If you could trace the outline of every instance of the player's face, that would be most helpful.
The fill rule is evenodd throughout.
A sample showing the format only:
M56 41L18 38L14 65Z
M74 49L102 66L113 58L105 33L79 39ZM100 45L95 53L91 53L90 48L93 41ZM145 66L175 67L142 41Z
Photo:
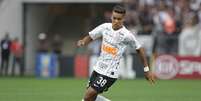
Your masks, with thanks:
M123 26L124 16L124 14L118 13L113 11L111 19L112 19L112 28L115 30L117 30Z

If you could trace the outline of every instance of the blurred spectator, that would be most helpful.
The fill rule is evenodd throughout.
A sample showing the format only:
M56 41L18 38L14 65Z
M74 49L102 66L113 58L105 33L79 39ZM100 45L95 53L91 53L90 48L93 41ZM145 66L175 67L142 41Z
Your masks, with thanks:
M157 29L157 35L155 37L155 51L159 54L177 54L178 41L177 36L178 34L176 30L176 25L175 14L174 10L172 6L168 6L164 1L160 1L159 5L159 9L158 14L154 17L156 17L155 20L158 25L155 27L160 27L158 28Z
M155 0L139 0L139 4L141 5L145 5L152 6L155 4Z
M200 27L201 27L198 23L198 19L199 19L197 15L194 13L190 14L189 14L187 18L186 16L186 22L182 31L179 37L179 55L184 56L201 56L201 32Z
M150 13L152 12L148 11L152 9L152 7L151 6L145 5L141 5L140 7L139 5L139 10L137 10L141 13L139 13L139 17L140 25L142 26L138 33L141 34L145 34L150 35L152 32L153 21Z
M56 54L56 58L54 63L56 63L56 69L57 67L56 72L59 66L60 68L61 64L60 65L61 61L60 63L62 56L63 41L62 37L58 34L55 34L53 37L53 39L51 45L53 53L54 54Z
M47 37L46 33L40 33L38 36L39 43L38 46L38 52L41 53L47 53L48 51L49 45L47 41Z
M134 30L135 32L141 29L140 27L139 16L139 12L137 11L138 9L138 1L136 0L123 0L124 6L126 7L127 11L127 16L125 18L125 22L124 22L128 29L133 32Z
M4 74L7 75L8 73L9 58L10 56L10 48L11 42L9 37L9 33L7 31L6 34L4 38L3 40L2 38L1 45L1 63L0 74L3 75L3 70L4 72Z
M62 49L63 41L60 35L59 34L55 34L55 36L53 38L52 44L53 52L57 54L57 55L61 55L62 53Z
M104 18L105 22L110 22L111 20L111 13L112 15L111 11L105 11L104 14Z
M17 63L20 71L20 76L23 76L24 74L23 58L23 47L21 43L20 43L18 38L16 38L12 41L11 46L11 53L13 54L13 58L12 71L12 76L16 75L15 74L15 69Z
M201 2L200 4L197 14L198 12L199 23L201 23Z

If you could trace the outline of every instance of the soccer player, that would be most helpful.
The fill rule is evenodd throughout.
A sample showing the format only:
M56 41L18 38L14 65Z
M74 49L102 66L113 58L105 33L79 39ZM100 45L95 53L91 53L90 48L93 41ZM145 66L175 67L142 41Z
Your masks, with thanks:
M144 50L140 44L136 39L136 38L132 32L131 32L123 26L124 19L126 14L126 11L124 7L119 5L115 5L113 9L111 18L112 22L113 23L104 23L100 25L91 31L82 39L77 42L77 47L81 47L86 45L92 41L99 38L102 38L101 54L100 55L97 62L94 67L94 70L89 80L89 84L85 93L84 97L84 101L98 101L99 97L101 99L102 97L103 101L110 101L108 100L103 100L107 98L99 96L98 95L105 91L107 91L109 87L111 87L113 83L117 80L119 72L119 66L120 58L121 58L124 51L127 46L131 46L134 47L139 55L142 62L144 66L144 71L145 77L152 85L155 81L154 77L149 68L148 65L147 61L145 57Z

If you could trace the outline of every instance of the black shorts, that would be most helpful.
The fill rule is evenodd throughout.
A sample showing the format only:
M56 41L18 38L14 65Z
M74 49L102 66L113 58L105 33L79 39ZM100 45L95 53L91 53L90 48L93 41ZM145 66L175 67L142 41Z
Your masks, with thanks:
M93 72L89 80L89 86L90 86L94 89L99 93L102 93L103 91L107 91L109 87L111 87L113 83L118 79L114 78L111 78L100 74L94 71Z

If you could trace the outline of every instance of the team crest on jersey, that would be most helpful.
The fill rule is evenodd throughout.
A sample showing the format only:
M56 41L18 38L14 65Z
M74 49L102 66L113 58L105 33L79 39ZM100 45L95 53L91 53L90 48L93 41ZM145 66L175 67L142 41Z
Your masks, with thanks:
M124 34L120 32L119 32L116 37L116 41L121 42L119 41L123 41Z

